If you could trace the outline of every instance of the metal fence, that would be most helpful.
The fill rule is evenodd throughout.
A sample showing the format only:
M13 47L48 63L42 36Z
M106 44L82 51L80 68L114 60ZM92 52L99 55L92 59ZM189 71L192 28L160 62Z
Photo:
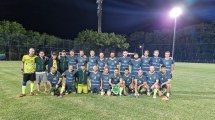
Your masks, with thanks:
M21 59L23 55L28 53L28 49L32 47L35 48L37 54L41 49L45 51L47 56L50 56L52 51L59 52L63 50L69 51L69 50L74 48L74 41L70 40L65 40L62 42L52 43L47 41L42 44L37 46L36 41L32 43L32 41L30 42L26 41L25 43L27 44L23 45L19 45L19 41L15 44L11 43L5 44L0 44L0 59L5 53L6 59L7 60L21 60ZM203 44L198 43L200 44L176 44L175 47L175 56L174 54L175 61L182 62L192 62L211 63L215 63L215 43L205 44L201 43ZM129 52L136 52L140 54L141 55L143 50L147 50L146 49L150 51L150 56L152 56L154 50L159 50L160 52L160 56L163 57L166 50L171 52L172 48L172 44L144 44L144 46L140 48L139 49L139 45L136 45L136 48L129 48ZM119 54L116 55L120 55L120 51L115 51ZM84 50L84 45L80 48ZM107 58L109 54L106 54ZM75 51L78 52L78 50ZM95 52L98 53L98 51ZM78 48L80 47L75 47Z

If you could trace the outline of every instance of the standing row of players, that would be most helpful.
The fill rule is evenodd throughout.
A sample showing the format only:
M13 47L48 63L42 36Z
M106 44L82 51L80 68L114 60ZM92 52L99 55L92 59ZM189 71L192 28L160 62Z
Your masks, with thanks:
M66 56L66 51L62 51L62 55L57 56L57 54L53 53L51 58L48 60L43 51L40 51L39 56L34 56L34 49L31 48L28 55L23 56L23 62L22 69L24 73L23 77L22 90L22 94L19 96L21 97L25 96L25 90L27 81L31 79L31 90L30 95L34 95L33 90L33 82L35 79L35 70L36 72L36 77L37 87L38 93L40 90L40 83L42 79L44 81L45 91L47 91L47 86L46 84L49 79L51 87L51 93L53 96L60 86L61 86L60 96L62 96L65 90L67 95L68 92L88 93L88 88L91 93L95 92L99 93L100 91L102 95L106 94L111 95L111 88L114 86L119 86L120 90L119 94L125 94L135 92L135 96L139 96L139 92L146 92L148 96L152 90L155 99L157 92L162 96L161 88L166 88L167 95L169 98L170 90L170 83L171 75L175 67L174 62L170 56L170 52L167 51L165 54L165 58L158 57L159 51L154 51L154 57L149 58L149 51L145 50L143 58L139 58L138 54L134 54L134 59L127 57L128 53L127 51L123 51L123 56L117 59L114 52L111 51L110 58L106 59L104 58L104 54L101 52L97 58L95 55L95 53L92 49L90 52L90 57L87 58L81 49L79 53L79 56L75 56L75 52L72 50L70 51L70 55ZM48 65L48 78L46 71L46 65ZM161 72L160 71L160 67L162 63ZM36 63L36 67L34 66ZM106 87L109 86L109 88Z

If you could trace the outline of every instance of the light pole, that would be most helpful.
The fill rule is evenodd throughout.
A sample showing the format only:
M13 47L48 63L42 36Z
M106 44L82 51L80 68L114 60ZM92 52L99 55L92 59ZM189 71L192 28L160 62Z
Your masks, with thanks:
M172 58L174 58L175 45L176 35L176 31L177 21L177 17L181 15L182 13L182 9L178 7L176 7L172 9L169 14L171 18L174 18L174 28L173 39L172 52Z
M140 56L143 56L144 48L144 43L138 47L142 49L142 55Z
M98 23L98 33L101 33L102 31L102 6L103 0L97 0L96 3L98 4L97 9Z

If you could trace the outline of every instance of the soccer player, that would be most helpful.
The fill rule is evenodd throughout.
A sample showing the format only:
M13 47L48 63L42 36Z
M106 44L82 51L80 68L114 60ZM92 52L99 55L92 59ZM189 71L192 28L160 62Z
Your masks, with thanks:
M63 97L63 93L65 90L66 88L66 93L64 94L69 95L67 94L71 93L75 94L76 92L75 84L76 72L78 71L74 70L73 65L70 65L68 69L69 70L67 70L62 74L63 78L63 82L62 87L60 94L60 97Z
M143 75L143 71L141 69L138 71L138 75L136 75L134 80L135 86L135 96L138 97L141 92L142 94L142 90L144 90L148 89L147 82L146 81L146 77Z
M94 71L93 68L95 66L97 66L98 62L98 58L99 57L95 56L95 52L96 51L92 50L90 52L90 57L88 57L88 68L89 72L93 72Z
M116 53L112 52L110 53L110 57L107 61L107 65L109 70L109 74L113 74L115 69L120 67L119 66L118 60L115 56L115 54Z
M55 67L58 72L60 67L59 61L57 56L58 56L56 52L53 52L52 55L53 56L49 59L48 64L48 72L50 72L51 67Z
M157 50L155 50L153 55L155 56L153 57L151 57L150 61L150 65L155 67L155 72L159 72L160 70L161 58L157 56L159 56L159 51Z
M78 90L77 90L79 94L83 93L87 94L88 92L88 79L90 74L89 70L88 72L85 65L83 65L82 64L81 69L79 69L77 73L78 85Z
M68 62L68 66L71 65L72 65L74 70L78 69L77 68L77 57L75 55L75 51L74 50L70 50L70 55L67 55Z
M51 67L50 72L49 74L48 72L48 76L47 76L49 81L50 87L50 93L53 97L55 95L59 95L58 87L59 88L61 86L62 80L60 72L57 71L55 67Z
M25 95L27 81L31 80L29 81L31 81L30 88L30 96L33 96L34 95L33 91L34 89L35 73L35 59L37 56L33 54L35 54L35 50L34 48L30 48L29 50L29 54L28 55L24 55L22 59L22 63L21 70L23 73L22 91L22 94L21 92L20 97L24 97L26 94Z
M63 55L60 56L59 54L60 60L59 58L60 66L60 72L61 74L65 72L68 68L68 59L66 53L66 52L64 49L61 54Z
M161 64L162 62L162 65L166 67L167 72L170 73L172 79L173 70L174 72L175 68L175 64L173 58L170 58L170 53L171 52L167 51L165 53L165 58L163 58ZM172 66L173 66L173 67L172 68Z
M98 62L98 71L101 73L103 73L106 63L106 61L104 57L104 53L102 52L100 52Z
M167 70L165 66L161 66L161 72L158 73L159 83L159 96L162 96L162 94L163 96L165 89L167 93L166 94L166 95L169 99L170 95L171 83L171 76L169 72L167 72Z
M129 73L129 69L127 68L124 69L124 74L122 75L123 87L124 92L123 90L124 95L128 95L127 94L132 92L134 88L134 84L132 83L134 83L132 77L133 76Z
M98 72L98 67L97 66L93 66L93 72L90 73L89 82L89 86L91 94L92 93L96 92L98 95L100 93L101 79L101 74L102 73Z
M79 52L79 56L77 58L77 68L80 69L82 68L80 67L87 64L87 59L86 55L85 55L83 50L80 50Z
M124 73L124 71L127 67L129 70L130 61L131 63L131 58L127 56L128 54L128 52L127 51L123 51L123 57L121 57L119 58L120 68L120 72L122 76Z
M45 57L45 55L44 51L40 51L39 53L39 57L36 57L35 61L36 65L36 76L37 90L39 94L40 92L40 87L41 79L44 83L45 94L46 92L47 94L47 84L48 78L47 80L46 66L48 63L48 59L49 58Z
M131 71L132 77L134 77L138 75L138 72L141 68L141 59L140 59L138 54L136 52L134 55L134 59L131 60L131 64L132 70Z
M123 88L123 84L121 76L119 73L119 69L117 68L115 68L114 73L115 74L111 74L109 79L109 83L111 87L113 87L117 85L118 87L119 85L120 90L119 91L119 95L122 95Z
M157 72L155 72L155 67L154 66L150 66L149 70L150 68L149 72L146 73L146 78L148 87L147 90L147 95L150 96L150 92L153 91L153 98L157 98L156 97L158 90L159 86L158 88L158 83L159 81Z
M150 71L149 70L150 62L149 52L150 51L146 50L144 51L144 55L141 59L141 67L145 76L146 72Z
M101 88L100 86L101 90L101 96L104 96L105 94L106 93L109 97L111 94L111 90L110 86L109 81L110 76L108 72L108 68L106 67L105 66L103 73L101 75Z

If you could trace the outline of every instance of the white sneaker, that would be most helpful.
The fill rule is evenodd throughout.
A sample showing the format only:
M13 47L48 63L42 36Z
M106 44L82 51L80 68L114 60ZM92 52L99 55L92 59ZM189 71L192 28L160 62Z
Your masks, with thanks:
M153 98L156 99L156 95L153 95Z

